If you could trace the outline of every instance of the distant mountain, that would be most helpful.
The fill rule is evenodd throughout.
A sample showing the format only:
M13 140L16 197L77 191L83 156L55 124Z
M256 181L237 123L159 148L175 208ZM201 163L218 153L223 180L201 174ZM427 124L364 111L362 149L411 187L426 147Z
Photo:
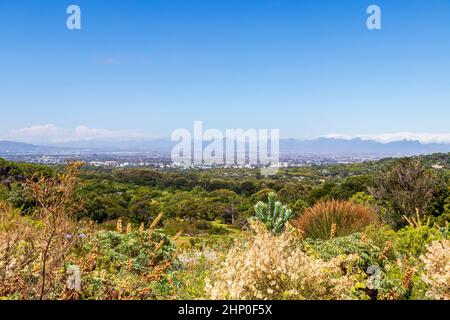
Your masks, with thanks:
M285 139L280 139L280 152L285 153L308 154L339 154L362 154L360 153L373 154L410 155L435 153L438 152L450 152L450 144L423 144L418 141L400 141L388 143L382 143L370 140L354 139L322 138L309 140ZM67 147L77 149L116 152L124 151L137 152L170 152L174 146L178 143L167 138L159 139L136 140L114 141L88 141L67 143L63 145L57 145ZM204 142L205 146L209 142Z
M311 140L285 139L280 139L280 151L283 155L287 153L302 154L377 154L402 155L412 155L427 154L439 152L450 152L450 144L423 144L418 141L400 141L388 143L380 143L372 140L327 138L319 138ZM82 152L158 152L165 153L170 152L177 143L168 139L146 139L148 140L100 141L83 141L73 142L49 146L39 146L31 144L7 141L0 141L0 153L41 153ZM209 144L206 141L204 145Z
M412 155L435 153L438 152L450 152L450 144L423 144L418 141L406 141L408 140L386 143L382 143L370 140L363 140L358 138L354 139L318 138L319 139L308 140L284 139L280 141L280 151L284 153L345 153L352 154L356 153L385 154Z
M164 138L158 139L143 139L139 140L135 139L121 140L116 140L112 141L108 140L97 140L77 141L55 144L51 145L58 148L75 149L81 151L115 152L144 152L151 151L170 152L177 142L173 142L169 139Z
M22 152L26 152L37 151L40 147L35 145L23 143L7 141L0 141L0 152L7 153Z
M66 151L69 149L47 146L41 146L30 144L18 142L6 141L0 141L0 154L15 153L52 153Z

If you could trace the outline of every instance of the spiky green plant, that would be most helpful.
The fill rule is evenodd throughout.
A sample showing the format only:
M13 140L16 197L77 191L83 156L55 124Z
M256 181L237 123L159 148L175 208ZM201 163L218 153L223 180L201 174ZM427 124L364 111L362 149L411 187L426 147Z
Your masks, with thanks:
M256 219L262 222L266 226L268 230L275 234L279 234L284 230L286 222L287 222L291 219L293 215L292 211L280 202L276 200L276 194L272 192L268 194L268 202L266 203L259 201L255 206Z

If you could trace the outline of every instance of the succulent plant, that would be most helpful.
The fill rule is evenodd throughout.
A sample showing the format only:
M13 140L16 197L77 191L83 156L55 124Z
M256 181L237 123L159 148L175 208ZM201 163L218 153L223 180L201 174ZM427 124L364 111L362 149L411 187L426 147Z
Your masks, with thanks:
M286 222L287 222L291 219L293 215L292 211L280 202L276 200L276 194L272 192L268 196L268 202L266 203L259 201L255 206L256 219L264 223L268 230L275 234L279 234L284 230Z

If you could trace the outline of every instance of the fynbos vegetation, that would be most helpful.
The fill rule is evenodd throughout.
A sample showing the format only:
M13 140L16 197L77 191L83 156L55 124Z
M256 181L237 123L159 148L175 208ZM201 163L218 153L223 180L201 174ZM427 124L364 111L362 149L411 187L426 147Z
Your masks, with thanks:
M37 166L0 161L0 299L298 299L352 299L375 300L398 299L449 299L450 290L448 205L450 197L449 170L442 166L433 170L433 162L449 163L448 155L322 167L288 168L273 177L261 177L252 169L212 169L205 171L154 171L146 169L122 169L110 170L89 167L77 162L69 163L65 168Z
M295 219L292 224L301 230L306 237L315 239L319 238L326 239L338 236L346 236L356 232L364 231L364 228L372 224L377 224L378 220L376 212L372 209L349 201L333 200L322 201L304 211L299 218Z
M276 234L277 234L283 231L287 222L291 219L293 215L292 210L289 209L280 202L275 200L276 194L272 192L268 195L268 203L258 202L255 206L255 217L265 225L267 229Z

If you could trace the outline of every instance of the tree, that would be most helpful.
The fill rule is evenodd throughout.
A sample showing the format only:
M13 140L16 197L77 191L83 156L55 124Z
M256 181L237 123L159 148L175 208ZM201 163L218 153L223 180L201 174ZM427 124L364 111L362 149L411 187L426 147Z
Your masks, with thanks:
M436 220L440 223L445 223L449 221L450 221L450 184L447 188L447 195L448 195L444 203L444 207L443 214Z
M3 159L0 158L0 183L4 185L10 192L11 190L11 185L13 181L17 180L17 168L16 166ZM24 176L20 176L18 180L22 180Z
M221 217L225 223L235 224L235 220L236 216L237 208L236 208L240 201L239 197L234 191L226 189L219 189L211 192L210 196L213 197L214 205L220 209Z
M299 183L287 183L282 189L278 191L278 194L281 200L285 203L287 203L294 204L297 200L302 199L306 199L310 191L310 187Z
M371 177L368 175L358 175L354 176L348 177L341 183L334 188L331 192L331 197L335 199L339 199L348 200L355 194L359 192L367 192L368 188L371 184Z
M276 193L274 189L270 188L267 188L260 190L254 194L250 197L250 201L254 202L265 201L268 197L270 193Z
M397 161L382 170L375 175L374 180L373 187L369 188L369 192L387 209L385 214L380 218L398 228L407 224L403 217L409 217L414 214L417 208L421 215L426 215L435 195L442 186L442 180L432 171L425 169L419 160L412 158L405 158Z
M334 182L328 182L328 181L312 189L309 195L308 194L307 202L311 204L314 204L320 200L325 200L333 197L331 195L333 189L337 186Z

